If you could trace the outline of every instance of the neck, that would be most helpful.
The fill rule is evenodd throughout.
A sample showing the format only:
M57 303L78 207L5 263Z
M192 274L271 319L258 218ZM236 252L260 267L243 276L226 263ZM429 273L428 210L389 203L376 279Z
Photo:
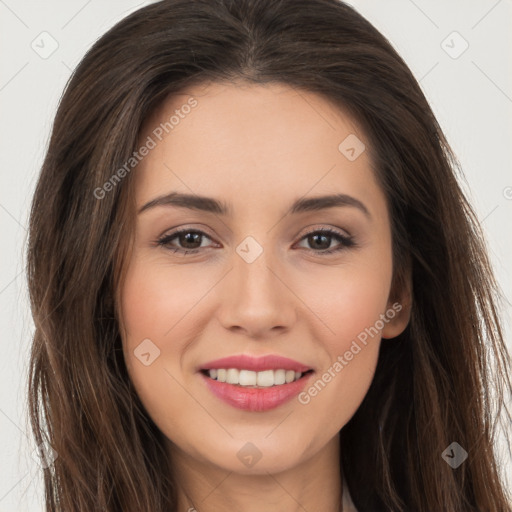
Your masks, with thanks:
M262 465L257 473L243 474L232 472L207 462L200 461L180 450L174 445L170 446L173 468L178 480L178 510L190 512L224 512L236 510L247 512L280 512L284 510L288 512L300 512L318 510L337 512L342 512L342 475L340 467L339 446L339 435L337 435L311 458L283 471L273 473L271 470L265 470Z

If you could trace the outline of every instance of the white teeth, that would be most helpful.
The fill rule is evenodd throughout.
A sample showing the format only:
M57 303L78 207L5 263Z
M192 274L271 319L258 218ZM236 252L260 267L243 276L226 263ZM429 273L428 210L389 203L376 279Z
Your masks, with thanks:
M247 370L240 370L239 377L239 381L238 383L243 386L255 386L257 382L257 376L256 372Z
M238 384L239 380L239 371L240 370L231 368L232 369L227 369L226 378L226 383L233 384Z
M221 382L243 386L252 387L270 387L276 385L280 385L298 380L303 374L292 370L276 369L278 370L269 370L257 372L244 369L240 370L233 368L228 369L211 369L207 372L211 378Z
M293 382L295 379L295 372L292 370L287 370L285 374L285 379L287 384L288 383Z
M274 385L274 371L272 370L267 370L265 371L257 372L257 386L262 387L269 387Z
M285 375L286 374L285 370L280 369L274 371L274 385L280 385L285 384L286 380Z

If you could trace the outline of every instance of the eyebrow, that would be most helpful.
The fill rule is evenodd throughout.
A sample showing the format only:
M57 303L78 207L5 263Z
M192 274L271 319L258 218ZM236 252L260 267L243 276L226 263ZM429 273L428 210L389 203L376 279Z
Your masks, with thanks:
M168 194L157 197L143 205L139 210L138 214L153 208L161 206L174 206L231 217L232 213L230 206L226 203L213 198L191 194L173 192ZM359 200L351 196L344 194L333 194L324 196L301 198L293 202L293 203L285 215L321 210L336 207L353 207L358 209L364 213L370 219L371 215L367 207Z

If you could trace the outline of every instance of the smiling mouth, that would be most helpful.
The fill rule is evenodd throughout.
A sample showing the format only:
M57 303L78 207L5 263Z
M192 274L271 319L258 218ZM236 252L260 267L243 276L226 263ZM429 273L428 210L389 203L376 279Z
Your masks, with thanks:
M260 371L258 372L244 369L228 368L226 369L221 368L217 369L208 369L200 370L202 374L211 379L218 382L222 382L243 388L252 388L261 389L285 385L300 380L305 376L313 372L313 370L308 370L304 372L297 372L293 370L287 370L281 369Z

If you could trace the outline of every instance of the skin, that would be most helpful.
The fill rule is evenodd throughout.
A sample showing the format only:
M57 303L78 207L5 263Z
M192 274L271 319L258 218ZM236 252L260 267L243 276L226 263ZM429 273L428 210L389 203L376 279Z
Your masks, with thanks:
M409 319L408 294L398 294L403 307L362 349L305 405L294 399L268 412L249 412L235 409L210 393L196 368L211 360L235 354L280 354L315 368L315 381L343 355L361 332L370 327L397 301L390 298L392 279L391 229L386 199L375 178L367 150L351 162L337 147L350 133L365 141L365 136L352 119L320 96L277 84L212 83L188 89L184 94L168 98L142 127L141 143L192 96L199 102L141 162L134 172L136 210L155 198L173 191L213 197L229 204L233 215L224 216L172 206L155 206L137 215L133 250L120 295L124 353L130 376L149 415L167 438L169 454L179 481L179 510L218 511L329 511L340 510L341 482L338 433L358 409L374 377L381 338L393 338L403 331ZM293 200L334 193L348 194L365 204L370 216L352 205L285 215ZM155 242L179 226L206 232L201 239L175 237L169 246L182 249L200 247L198 254L177 254ZM325 256L321 252L341 245L334 236L317 242L305 234L311 229L331 228L354 239L355 245ZM247 263L235 250L248 235L254 238L264 251L254 262ZM143 339L150 339L161 354L147 367L133 354ZM249 468L236 455L249 442L256 446L262 458Z

